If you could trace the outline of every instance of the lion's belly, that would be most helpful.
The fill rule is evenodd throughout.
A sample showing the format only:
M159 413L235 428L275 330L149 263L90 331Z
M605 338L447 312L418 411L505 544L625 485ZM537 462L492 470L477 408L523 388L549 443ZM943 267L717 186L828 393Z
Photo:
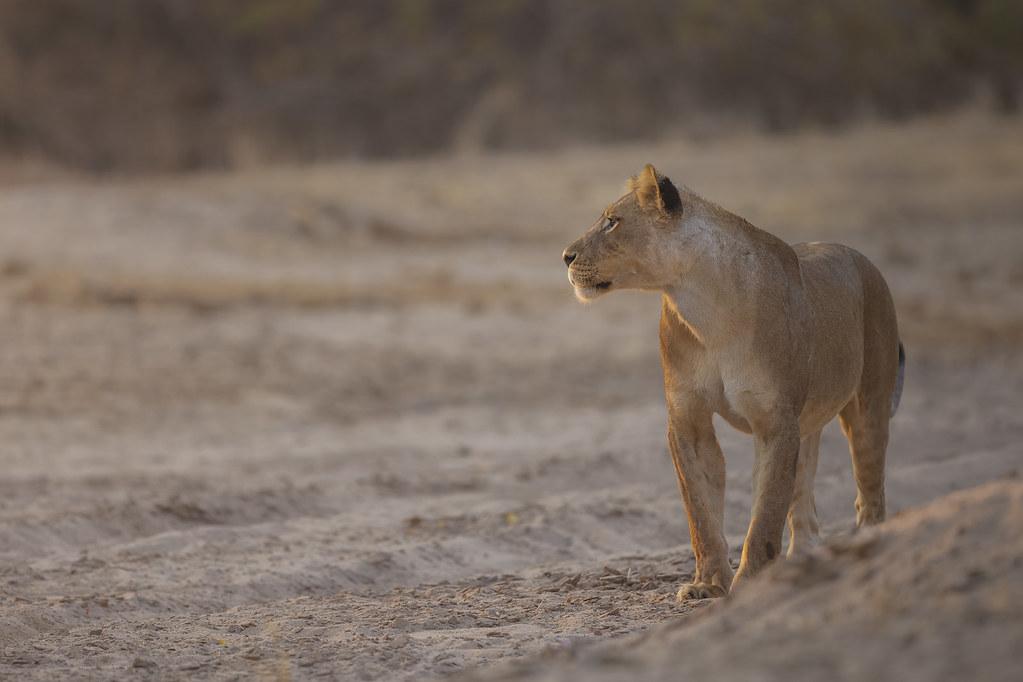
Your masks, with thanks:
M731 426L742 433L751 434L752 429L748 421L734 410L731 406L726 403L716 412Z
M801 434L805 436L820 430L848 403L858 388L864 365L864 336L863 287L857 267L847 247L830 244L803 244L793 246L800 261L805 304L809 308L801 336L795 337L791 348L772 348L773 352L806 359L806 364L797 370L800 395L804 395L798 418ZM682 406L695 402L700 410L709 410L719 415L731 426L745 433L752 432L751 424L771 410L774 401L785 402L793 392L771 384L786 381L789 377L780 377L772 371L770 362L758 363L757 350L740 338L735 344L722 343L708 348L682 323L666 300L662 316L661 340L669 402Z

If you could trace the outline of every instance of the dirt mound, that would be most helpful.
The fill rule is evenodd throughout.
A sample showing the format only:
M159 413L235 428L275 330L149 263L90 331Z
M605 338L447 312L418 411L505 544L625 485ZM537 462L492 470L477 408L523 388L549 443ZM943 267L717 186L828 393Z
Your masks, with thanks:
M542 680L585 679L679 680L684 679L743 680L756 679L863 680L1016 679L1023 630L1023 481L1002 481L957 493L898 516L877 529L834 541L802 560L780 563L729 603L717 604L702 614L611 644L582 651L573 660L552 665L551 659L539 658L506 675L503 679Z

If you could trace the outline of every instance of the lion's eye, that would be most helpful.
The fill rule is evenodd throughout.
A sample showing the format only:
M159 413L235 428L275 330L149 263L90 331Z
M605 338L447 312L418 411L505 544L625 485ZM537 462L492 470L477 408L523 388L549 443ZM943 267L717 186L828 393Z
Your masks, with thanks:
M619 218L607 216L606 219L606 223L604 228L605 232L611 232L617 227L619 223Z

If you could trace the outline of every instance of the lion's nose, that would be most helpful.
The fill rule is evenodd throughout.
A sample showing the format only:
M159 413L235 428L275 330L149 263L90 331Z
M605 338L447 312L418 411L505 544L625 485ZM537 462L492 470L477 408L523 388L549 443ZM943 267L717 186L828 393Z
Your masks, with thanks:
M563 259L566 265L566 266L570 266L577 256L576 253L565 250L563 254Z

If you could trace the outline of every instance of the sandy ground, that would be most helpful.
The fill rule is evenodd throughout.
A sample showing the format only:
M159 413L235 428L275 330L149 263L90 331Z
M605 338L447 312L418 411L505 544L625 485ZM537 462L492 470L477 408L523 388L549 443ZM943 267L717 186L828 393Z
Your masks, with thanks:
M605 651L599 640L644 631L651 679L665 647L707 648L703 671L757 654L758 647L711 650L695 627L721 612L672 602L675 589L694 569L685 521L667 449L656 336L659 302L655 296L619 292L587 307L573 301L559 252L620 192L626 177L647 162L788 240L841 240L870 255L890 279L909 356L906 388L890 446L888 499L892 513L926 504L948 493L1019 473L1023 432L1023 121L964 117L831 135L813 133L398 163L358 163L131 182L60 180L8 183L0 193L0 666L0 678L311 679L407 680L470 670L474 676L547 674L572 680L579 671L550 665L596 665L576 652ZM825 432L817 481L818 506L826 531L840 537L852 525L854 488L844 441L834 425ZM729 463L726 532L737 550L749 515L751 442L722 424L718 432ZM999 546L1020 527L1018 490L1007 483L954 504L1008 504L1007 526L981 520L967 527L969 553ZM838 577L812 585L830 595L852 641L893 621L855 608L857 586L837 556ZM918 624L939 621L949 638L986 632L963 614L968 601L918 609L910 599L897 617ZM919 521L900 532L923 568L941 560ZM766 587L734 603L737 618L783 599ZM1005 600L1021 613L1019 553L1007 561ZM895 573L890 584L925 597L948 586ZM920 632L921 650L938 666L952 656ZM1004 672L1010 663L999 648L989 664ZM953 502L920 513L940 519ZM509 672L509 660L533 660Z
M748 589L700 613L653 628L643 634L515 664L507 671L489 669L464 676L469 679L542 680L754 680L963 680L1010 681L1019 679L1018 657L1023 638L1019 608L1023 601L1023 481L994 483L946 496L856 537L830 540L830 545L796 560L777 563Z

